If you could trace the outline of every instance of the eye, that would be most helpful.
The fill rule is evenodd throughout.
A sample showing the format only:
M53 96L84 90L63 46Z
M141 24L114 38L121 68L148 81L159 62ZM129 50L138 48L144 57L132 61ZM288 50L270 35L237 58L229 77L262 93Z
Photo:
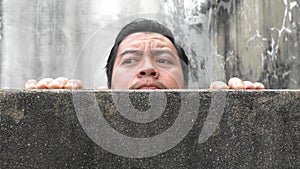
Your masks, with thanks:
M162 58L160 58L155 61L158 62L160 64L172 64L172 62L168 59Z
M127 58L129 59L125 59L122 63L122 65L128 65L133 64L137 62L138 62L138 60L134 58Z

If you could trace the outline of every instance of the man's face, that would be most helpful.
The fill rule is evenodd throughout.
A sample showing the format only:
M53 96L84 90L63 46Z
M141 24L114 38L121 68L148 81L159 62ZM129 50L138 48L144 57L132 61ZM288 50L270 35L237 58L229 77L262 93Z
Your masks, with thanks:
M135 33L128 36L120 43L116 58L113 67L111 88L114 89L178 89L186 88L180 59L178 55L175 47L169 39L162 35L157 33Z

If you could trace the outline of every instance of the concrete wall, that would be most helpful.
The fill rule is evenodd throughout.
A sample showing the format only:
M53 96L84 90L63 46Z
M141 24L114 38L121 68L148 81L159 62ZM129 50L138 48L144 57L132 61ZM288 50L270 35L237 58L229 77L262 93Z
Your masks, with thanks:
M131 168L142 169L149 168L157 169L234 168L297 168L300 164L299 130L300 126L299 116L300 100L300 90L231 91L211 91L205 90L183 91L135 92L124 91L62 90L0 90L0 168L73 168L126 169Z

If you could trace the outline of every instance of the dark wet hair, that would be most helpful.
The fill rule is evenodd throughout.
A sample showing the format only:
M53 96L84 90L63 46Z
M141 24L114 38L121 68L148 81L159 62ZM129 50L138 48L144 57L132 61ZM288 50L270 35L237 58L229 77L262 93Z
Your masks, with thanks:
M115 59L118 51L119 46L123 39L127 37L128 35L139 32L149 32L158 33L163 35L169 39L172 42L176 49L180 59L181 59L181 65L183 72L186 87L188 84L188 69L189 61L182 47L178 45L175 41L174 37L170 29L158 22L153 20L143 19L136 19L123 27L116 38L114 45L111 50L107 61L106 67L106 71L108 82L108 87L111 88L111 84L113 68Z

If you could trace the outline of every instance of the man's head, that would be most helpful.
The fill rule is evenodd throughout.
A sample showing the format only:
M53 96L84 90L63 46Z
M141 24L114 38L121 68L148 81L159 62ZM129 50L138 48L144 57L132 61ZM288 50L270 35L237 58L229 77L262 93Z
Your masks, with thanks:
M139 19L130 23L123 28L118 35L109 56L106 67L106 71L108 80L108 87L114 89L152 89L161 88L175 89L186 88L188 84L188 59L184 51L175 41L172 32L165 26L153 20Z

